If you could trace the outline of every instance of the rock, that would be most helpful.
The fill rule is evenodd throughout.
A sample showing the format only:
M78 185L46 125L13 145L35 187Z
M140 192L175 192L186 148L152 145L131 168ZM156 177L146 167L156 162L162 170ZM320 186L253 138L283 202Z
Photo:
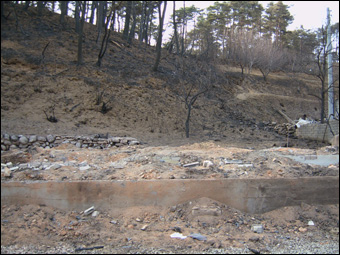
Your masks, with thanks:
M29 143L33 143L37 141L37 136L35 135L31 135L29 138Z
M83 166L79 167L80 172L81 171L85 171L91 168L89 165L85 165L87 166Z
M131 145L138 145L141 143L138 141L131 141L128 143L131 147Z
M308 222L308 226L314 226L315 225L313 221L311 220L309 221Z
M175 212L177 208L176 204L175 206L171 206L170 211L171 212Z
M300 230L298 231L303 233L307 231L307 228L300 227L298 230Z
M58 164L56 164L51 167L51 168L55 170L56 170L62 167L62 165Z
M51 143L55 141L55 136L53 135L47 135L47 137L46 138L49 143Z
M145 231L148 227L148 225L144 225L141 229L143 231Z
M180 233L182 233L182 231L180 227L179 227L176 226L171 229L174 231Z
M78 141L76 144L77 149L78 148L81 148L82 146L82 141Z
M109 138L109 142L115 143L119 143L120 142L120 138L116 137L111 137L113 138Z
M188 236L194 239L196 239L200 241L206 241L207 239L208 238L198 233L193 233L195 234L191 234Z
M126 166L127 162L123 161L119 161L117 162L113 162L109 165L116 169L122 169Z
M13 135L10 137L11 141L18 141L18 139L19 139L17 135Z
M11 170L7 167L5 167L4 172L4 176L8 178L10 178L12 175Z
M95 217L99 215L99 212L97 211L93 211L92 216L93 217Z
M19 140L20 143L25 145L29 142L28 141L27 137L23 136L21 136Z
M46 137L42 136L38 136L37 139L37 140L42 142L46 142Z

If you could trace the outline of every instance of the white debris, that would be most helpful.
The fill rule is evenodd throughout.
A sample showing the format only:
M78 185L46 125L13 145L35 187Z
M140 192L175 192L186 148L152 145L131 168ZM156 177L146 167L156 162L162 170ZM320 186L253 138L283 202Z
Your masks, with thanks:
M94 206L93 206L89 208L84 211L84 215L88 215L92 213L94 210Z
M171 238L173 238L186 239L188 237L183 235L180 233L176 232L170 235Z

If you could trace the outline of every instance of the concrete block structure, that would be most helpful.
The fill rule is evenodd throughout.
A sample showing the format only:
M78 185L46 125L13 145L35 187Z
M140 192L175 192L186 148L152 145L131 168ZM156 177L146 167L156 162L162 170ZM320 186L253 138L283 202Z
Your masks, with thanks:
M299 128L296 131L296 136L299 138L314 140L331 143L331 141L334 136L339 134L339 120L330 120L329 123L314 123L303 125Z

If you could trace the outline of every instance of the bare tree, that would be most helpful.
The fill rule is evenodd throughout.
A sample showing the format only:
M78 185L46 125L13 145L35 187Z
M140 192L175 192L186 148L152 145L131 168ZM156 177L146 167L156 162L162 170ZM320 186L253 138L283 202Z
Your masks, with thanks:
M96 43L98 43L98 41L101 35L102 29L104 27L105 23L105 16L106 18L105 11L107 3L107 1L99 1L97 11L97 29L98 33L97 36ZM113 1L112 5L114 5L114 2L116 1Z
M304 66L304 72L311 75L316 76L320 80L321 84L321 90L319 95L312 95L316 97L320 100L321 113L320 117L321 119L321 123L324 123L327 115L326 112L326 100L329 89L333 89L339 90L339 87L334 85L338 82L338 77L333 78L333 83L328 86L327 83L328 66L327 61L328 55L333 53L328 50L327 41L327 31L323 26L319 31L319 45L315 51L315 55L311 62L309 62L309 65Z
M125 19L125 23L123 33L123 39L127 41L128 39L129 34L130 22L132 7L132 3L133 5L132 1L127 1L126 4Z
M280 70L285 64L286 59L285 56L287 55L285 50L281 47L279 45L275 44L270 40L272 39L261 38L260 42L254 50L257 50L259 58L256 64L256 67L258 67L262 74L265 81L266 81L269 73L273 71Z
M85 21L86 3L88 1L80 1L79 6L79 10L82 14L81 15L81 19L79 25L78 37L78 50L77 65L81 65L83 62L82 44L83 42L83 29Z
M244 75L244 71L247 71L249 75L252 69L255 64L257 64L260 58L260 51L259 36L251 31L241 30L237 30L231 34L230 38L230 42L229 53L228 58L234 63L241 67L242 75Z
M173 19L174 33L174 37L176 45L176 53L178 56L179 52L179 43L178 36L177 27L176 16L175 5L176 1L173 1Z
M128 43L131 44L132 40L133 38L134 40L135 34L135 30L137 21L136 8L136 1L131 1L132 3L132 15L133 21L130 31L128 39Z
M114 26L115 14L115 7L113 2L113 6L111 11L109 15L106 20L105 31L102 41L100 50L98 55L98 59L96 64L99 68L101 65L102 58L103 58L107 48L109 37L111 32L111 28L112 30Z
M206 93L211 90L214 78L216 76L211 65L200 62L196 62L186 61L186 58L180 57L176 62L175 67L176 71L175 72L177 79L174 83L173 88L178 96L185 105L187 111L185 123L185 134L188 139L190 135L190 122L192 111L197 100L200 96Z
M100 51L98 55L98 60L96 64L96 65L100 67L101 65L102 58L103 58L106 51L110 35L111 31L112 29L113 31L114 26L116 11L120 9L123 3L123 1L118 1L117 5L115 1L113 1L112 4L111 10L109 14L106 18L105 27L105 32L102 41Z
M68 2L70 1L60 1L60 8L61 12L60 19L60 23L62 27L62 29L65 29L66 22L65 19L66 15L67 17L68 9Z
M156 46L156 50L157 54L155 63L153 67L153 71L157 71L160 62L161 52L162 37L163 31L163 26L165 14L167 3L167 1L164 1L163 14L161 11L161 5L162 1L158 1L159 22L159 28L157 42Z

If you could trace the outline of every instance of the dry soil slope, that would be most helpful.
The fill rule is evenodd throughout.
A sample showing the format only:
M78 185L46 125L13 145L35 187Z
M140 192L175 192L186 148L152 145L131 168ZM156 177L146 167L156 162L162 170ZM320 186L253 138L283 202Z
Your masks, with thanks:
M173 70L176 56L169 54L164 50L159 72L151 72L156 53L154 47L141 45L136 41L129 46L121 39L121 33L113 33L101 68L95 67L100 45L94 41L97 35L95 26L86 23L83 48L84 65L78 67L76 63L77 55L77 37L74 31L74 20L69 18L66 30L61 30L59 23L59 15L44 11L44 16L38 17L34 8L30 8L27 13L18 9L19 25L16 29L15 15L11 14L6 22L2 22L1 35L1 131L20 134L75 133L107 133L118 135L155 135L159 137L166 135L174 135L183 136L186 113L185 105L177 95L171 91ZM238 69L228 66L218 66L220 78L213 95L200 97L192 113L191 124L192 135L211 137L217 134L221 136L229 136L231 132L239 131L239 126L254 129L256 123L263 121L286 122L281 116L277 114L276 109L284 110L293 120L305 114L315 118L319 117L319 104L316 98L308 95L317 91L316 80L306 81L297 77L290 77L281 73L271 75L265 84L256 69L249 78L242 80ZM96 105L97 97L103 94L103 101L112 109L105 114L100 113L102 104ZM58 122L52 123L46 120L45 111L49 117L52 113L52 107ZM187 61L198 61L189 57Z

